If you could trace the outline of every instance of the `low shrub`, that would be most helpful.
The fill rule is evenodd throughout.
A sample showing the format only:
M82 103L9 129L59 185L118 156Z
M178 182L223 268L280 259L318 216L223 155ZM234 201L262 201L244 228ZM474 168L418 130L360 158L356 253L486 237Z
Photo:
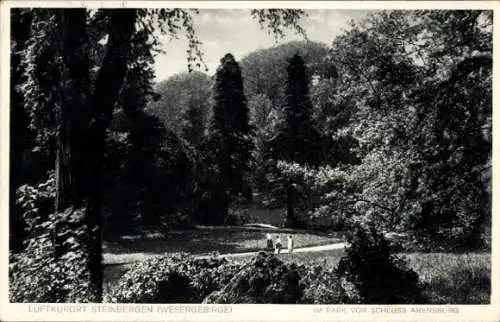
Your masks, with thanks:
M182 210L162 216L163 220L158 226L160 231L165 233L172 229L183 229L190 228L195 226L193 219L188 211ZM148 229L151 230L151 228Z
M9 219L10 228L9 231L9 250L15 252L21 252L27 244L23 241L29 238L34 227L42 221L47 220L49 215L54 212L55 198L56 191L55 186L55 173L52 171L48 173L48 178L35 184L25 184L17 188L15 192L15 202L11 205Z
M326 261L321 265L317 264L301 266L304 268L301 274L301 278L300 283L303 288L303 294L300 300L300 303L309 304L350 304L353 302L342 286L339 279L336 274L336 271L334 267L328 267Z
M9 263L9 302L41 303L82 302L93 302L90 291L88 275L86 271L87 252L86 247L86 239L87 232L83 223L83 209L75 210L71 208L62 213L51 214L46 220L32 220L29 233L33 236L27 240L23 251L17 254L10 254ZM59 243L57 251L53 240L56 235Z
M19 187L16 191L16 209L20 212L28 231L33 230L36 225L43 221L48 219L49 214L54 213L54 208L56 192L55 177L54 172L50 172L47 180L34 185L30 185L26 184Z
M242 264L241 268L221 290L215 291L205 298L204 303L223 303L227 304L246 303L244 304L259 303L288 304L299 303L303 292L303 287L300 283L300 276L301 268L295 264L285 264L273 255L261 252L256 256Z
M185 253L175 253L170 255L154 257L136 264L120 278L116 287L112 288L110 292L105 298L105 302L126 303L199 303L210 293L220 288L236 273L238 266L230 263L224 258L213 257L209 258L196 258Z
M231 279L239 272L241 268L241 264L237 263L229 262L224 258L221 265L197 272L192 279L192 284L198 292L200 301L201 302L210 294L215 291L221 289L228 284Z
M351 245L346 249L346 253L341 259L337 268L337 273L345 290L349 288L355 293L350 296L353 302L360 302L364 304L412 304L424 302L422 290L417 273L407 267L405 260L391 254L389 246L383 235L377 232L375 228L358 224L352 234L348 235L348 241Z

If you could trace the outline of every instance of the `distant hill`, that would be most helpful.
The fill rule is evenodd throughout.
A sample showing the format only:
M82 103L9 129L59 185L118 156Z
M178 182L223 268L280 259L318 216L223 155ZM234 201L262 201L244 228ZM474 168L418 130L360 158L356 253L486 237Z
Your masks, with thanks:
M191 105L195 107L202 114L204 119L207 119L210 109L212 81L210 77L206 74L198 71L189 72L176 74L163 81L159 82L154 88L155 92L161 96L159 100L150 103L146 110L155 115L164 123L166 127L177 133L179 133L182 122L182 116L186 109Z
M274 104L280 100L280 93L286 80L288 60L294 55L298 53L303 59L308 67L310 76L318 73L323 74L323 69L322 67L328 54L328 46L324 43L309 41L294 41L266 49L257 50L247 55L241 59L240 64L242 71L246 95L248 99L258 94L265 94Z
M280 93L286 80L288 59L297 53L302 56L308 67L310 75L325 73L325 60L329 53L327 45L319 42L305 41L293 41L270 48L257 50L240 59L236 57L242 70L246 97L250 100L257 95L263 94L275 104L280 104ZM202 72L194 71L176 74L155 85L155 92L162 96L159 100L150 103L146 110L155 115L170 129L179 134L182 122L182 116L185 110L190 104L196 106L207 122L210 114L213 78Z

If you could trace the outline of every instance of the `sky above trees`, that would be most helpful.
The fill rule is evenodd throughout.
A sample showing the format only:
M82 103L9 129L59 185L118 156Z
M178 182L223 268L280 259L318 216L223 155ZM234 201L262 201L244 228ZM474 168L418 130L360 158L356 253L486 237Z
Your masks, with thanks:
M230 51L238 61L248 53L256 50L270 47L276 44L272 35L268 34L266 30L261 30L257 21L250 16L249 9L200 9L199 14L194 17L195 27L200 39L203 43L204 58L208 68L208 73L212 75L219 63L220 58ZM341 33L343 29L349 29L348 22L352 20L358 21L370 12L366 10L326 10L307 10L308 15L301 24L305 30L309 39L330 44L334 37ZM186 53L187 47L187 41L184 35L180 35L178 39L171 40L167 37L163 37L163 48L167 53L157 55L155 64L156 80L161 81L177 73L187 71ZM294 40L303 40L301 36L290 30L283 39L279 40L279 44Z

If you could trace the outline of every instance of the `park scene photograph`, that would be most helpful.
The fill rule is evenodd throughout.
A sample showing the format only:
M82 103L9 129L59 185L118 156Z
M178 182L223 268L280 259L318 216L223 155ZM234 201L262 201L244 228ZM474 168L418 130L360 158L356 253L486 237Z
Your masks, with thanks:
M133 303L278 304L491 304L493 10L408 10L282 9L100 8L15 8L10 10L10 98L8 297L10 303Z

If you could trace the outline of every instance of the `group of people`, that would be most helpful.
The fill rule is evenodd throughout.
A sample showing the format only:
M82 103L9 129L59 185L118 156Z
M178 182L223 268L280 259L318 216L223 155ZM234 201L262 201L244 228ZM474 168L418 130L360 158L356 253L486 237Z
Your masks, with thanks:
M279 235L276 236L276 239L273 248L273 240L271 234L267 233L266 235L267 241L267 250L272 252L274 248L274 254L280 254L282 247L282 245L281 240ZM291 234L288 237L288 245L287 243L288 252L291 253L293 252L294 244L293 238Z

